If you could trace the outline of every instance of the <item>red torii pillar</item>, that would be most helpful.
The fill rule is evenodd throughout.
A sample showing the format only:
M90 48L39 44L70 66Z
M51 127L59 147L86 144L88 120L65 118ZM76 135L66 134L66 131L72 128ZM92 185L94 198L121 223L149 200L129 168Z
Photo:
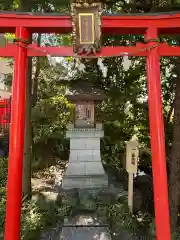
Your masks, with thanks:
M18 46L16 46L16 54L14 58L14 76L12 92L12 106L11 117L10 140L9 156L8 165L8 184L7 193L6 216L5 233L4 240L19 240L20 238L21 207L22 195L22 181L23 161L24 139L25 117L26 88L27 68L27 49L23 40L28 41L28 32L26 28L22 27L16 27L16 39L22 39L22 42L18 41Z
M171 240L170 221L169 212L168 189L167 177L166 156L165 147L164 124L162 106L161 89L160 66L160 57L158 53L158 47L152 47L157 44L158 34L158 30L154 27L150 27L147 31L145 38L148 43L149 50L146 62L147 68L147 75L148 97L149 116L150 126L151 147L152 157L152 170L153 174L154 196L155 217L156 227L156 232L157 240Z

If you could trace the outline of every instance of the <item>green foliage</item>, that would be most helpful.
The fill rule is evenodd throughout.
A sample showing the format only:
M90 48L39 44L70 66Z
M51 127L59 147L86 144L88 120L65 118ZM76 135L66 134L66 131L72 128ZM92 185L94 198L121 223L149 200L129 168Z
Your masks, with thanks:
M52 204L51 202L46 204L46 207L44 207L44 202L40 201L30 201L26 202L26 201L22 203L21 224L21 239L24 240L31 240L38 239L40 233L42 229L43 229L47 226L52 225L58 220L62 220L63 222L64 217L68 215L72 209L68 206L63 206L55 204L54 201ZM8 163L7 159L0 158L0 239L3 239L4 233L5 214L6 204L6 188L5 188L7 181L7 163Z
M156 240L156 227L154 219L150 224L149 226L148 233L149 231L149 236L150 236L152 240ZM173 240L179 240L180 238L180 230L179 227L177 231L172 233L171 238Z
M59 222L59 220L63 221L64 217L68 215L69 214L71 209L67 206L59 206L54 203L49 204L47 208L46 209L42 208L41 204L38 204L38 202L27 202L23 205L22 212L22 218L21 225L22 223L21 232L21 239L24 240L31 240L38 239L42 230L46 227L53 226L53 223L54 225L58 219Z
M32 109L32 116L33 138L33 154L36 160L40 160L45 161L45 158L49 160L53 157L57 156L66 149L67 141L65 138L65 133L67 124L70 118L70 113L74 106L68 102L64 95L65 91L64 86L60 85L58 81L59 76L63 76L63 71L66 71L60 64L54 68L50 68L46 60L44 60L38 80L38 96L36 104Z
M68 102L63 95L56 95L56 96L48 98L49 99L42 99L38 101L34 109L33 110L32 119L34 134L34 144L39 144L37 143L44 142L44 143L50 139L57 139L57 138L62 136L66 127L68 120L70 116L70 111L68 111L71 107L71 106Z
M3 239L4 226L5 220L6 202L6 191L5 187L0 187L0 239Z
M7 163L7 159L5 158L0 158L0 188L3 187L1 188L5 187L5 186L7 182L7 170L8 168Z
M109 206L107 210L107 214L108 220L111 226L113 232L117 234L119 232L117 231L126 230L131 233L137 233L141 231L146 228L148 229L148 227L151 221L152 221L151 217L147 214L144 215L139 213L139 217L138 215L132 215L129 211L128 206L125 204L120 203L116 203L114 204Z
M0 239L3 239L3 235L5 219L6 200L6 188L5 188L7 181L7 161L8 163L7 159L3 158L0 158Z

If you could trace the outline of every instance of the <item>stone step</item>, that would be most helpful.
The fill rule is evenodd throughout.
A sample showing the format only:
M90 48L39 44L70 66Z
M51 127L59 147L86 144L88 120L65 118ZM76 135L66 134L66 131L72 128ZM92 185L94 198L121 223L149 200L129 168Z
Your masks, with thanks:
M109 229L106 227L70 227L63 227L62 232L60 238L60 240L111 240L111 235L110 237Z
M73 218L65 218L64 222L64 226L63 226L60 238L60 240L111 240L111 238L108 225L105 221L100 220L94 215L90 216L86 215L80 215Z

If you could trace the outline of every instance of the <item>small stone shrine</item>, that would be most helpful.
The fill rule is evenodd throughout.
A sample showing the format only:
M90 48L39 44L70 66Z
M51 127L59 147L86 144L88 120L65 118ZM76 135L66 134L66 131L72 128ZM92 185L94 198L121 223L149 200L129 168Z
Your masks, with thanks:
M85 80L80 80L78 81L72 80L66 94L67 99L75 105L75 110L72 118L72 122L68 124L68 129L66 133L66 137L70 139L70 153L68 166L64 174L62 184L62 189L75 189L73 188L82 189L101 188L108 187L108 178L105 172L101 161L100 144L100 140L104 135L102 124L98 119L96 109L96 105L102 101L105 97L103 93L99 90L94 88L93 84Z

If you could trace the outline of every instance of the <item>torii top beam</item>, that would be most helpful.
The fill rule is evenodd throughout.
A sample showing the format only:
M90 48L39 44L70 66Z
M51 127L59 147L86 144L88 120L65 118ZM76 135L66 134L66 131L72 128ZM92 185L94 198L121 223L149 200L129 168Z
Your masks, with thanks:
M102 30L103 34L111 35L120 34L145 34L147 29L151 27L157 28L159 34L180 34L180 12L167 12L169 13L147 14L127 14L102 16ZM71 16L64 15L56 13L54 14L26 13L10 12L0 12L0 33L15 33L16 27L24 26L31 33L52 33L67 34L72 32L72 21ZM95 54L98 57L103 57L118 56L122 53L126 53L131 56L147 56L147 50L146 52L147 45L142 43L137 43L136 46L107 46L102 48L100 53ZM56 56L74 56L73 49L72 47L63 46L53 47L41 47L29 45L28 50L28 56L47 56L47 53ZM180 56L180 46L169 46L165 43L163 43L158 45L158 52L160 56ZM6 48L0 48L0 57L13 57L16 51L15 45L11 44L7 44Z
M153 26L157 28L159 34L178 34L180 31L180 12L167 12L169 13L143 14L130 15L128 14L112 15L102 16L102 32L106 34L144 34L148 27ZM57 14L36 14L36 13L0 12L0 32L3 33L5 32L14 33L16 27L23 26L27 28L32 32L40 32L47 33L51 32L56 33L72 33L72 24L71 17L56 13Z

